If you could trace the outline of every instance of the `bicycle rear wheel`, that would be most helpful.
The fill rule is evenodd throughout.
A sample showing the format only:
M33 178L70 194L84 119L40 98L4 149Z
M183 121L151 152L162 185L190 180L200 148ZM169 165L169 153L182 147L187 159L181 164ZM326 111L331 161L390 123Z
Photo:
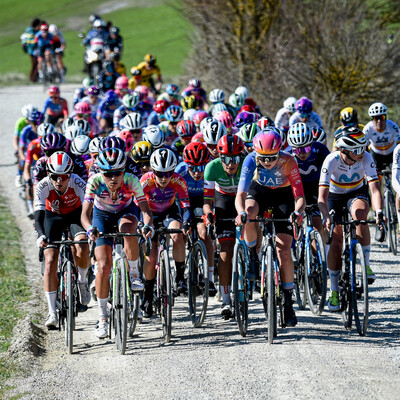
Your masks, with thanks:
M209 276L207 254L204 244L200 241L196 241L194 244L189 257L189 268L188 291L189 311L191 320L194 327L200 327L204 321L207 311L209 287Z
M311 311L314 315L321 315L324 308L326 298L327 278L327 272L326 257L322 238L319 232L313 229L310 233L309 247L306 251L305 258L306 258L305 285L308 303Z
M306 262L303 248L304 246L304 240L305 239L301 238L302 242L296 243L295 247L292 251L292 257L295 263L294 286L295 291L296 295L296 299L298 306L300 310L304 310L306 306L307 302L306 290L305 285L305 279Z
M116 339L117 348L122 355L125 354L126 348L128 321L128 301L127 284L128 286L127 276L126 259L120 259L117 265L115 289L116 288L115 298L116 328Z
M267 267L267 294L268 298L267 302L268 310L268 342L272 345L273 340L277 333L277 305L275 275L274 260L273 255L272 246L268 246L267 251L266 257Z
M65 267L65 273L66 277L65 282L66 286L65 287L66 314L66 327L65 331L66 345L68 349L68 353L72 355L73 349L73 333L75 321L74 303L73 288L73 267L71 262L67 260Z
M163 332L164 339L167 344L170 340L171 336L172 320L172 296L171 273L170 267L169 256L167 250L163 249L160 254L160 292L160 310Z
M387 190L385 190L385 194L384 198L385 204L384 203L385 211L388 223L388 242L389 250L395 255L397 255L397 215L395 201L393 194Z
M368 281L365 261L361 245L357 243L353 251L352 277L353 281L353 285L352 302L354 314L354 319L359 336L365 336L367 330L368 320L368 310L369 306L368 301Z
M236 319L241 336L245 337L247 333L248 321L248 289L246 275L246 266L245 249L243 245L239 243L236 243L234 248L233 257L233 284L234 306Z

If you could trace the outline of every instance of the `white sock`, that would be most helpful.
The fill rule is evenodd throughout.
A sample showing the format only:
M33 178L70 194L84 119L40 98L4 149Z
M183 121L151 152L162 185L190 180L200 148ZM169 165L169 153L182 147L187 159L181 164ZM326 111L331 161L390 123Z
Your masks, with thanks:
M128 260L129 268L129 274L131 281L132 279L136 279L139 277L138 260L138 259L134 261L130 260Z
M107 318L107 308L108 298L98 298L99 314L99 319L103 318Z
M368 246L362 246L362 248L364 255L365 260L365 264L369 266L370 262L370 245L366 245Z
M78 266L78 283L82 283L86 282L86 277L88 270L88 268L85 268L85 269Z
M56 305L57 291L47 292L45 290L45 293L48 303L49 314L53 314L57 312L56 309Z
M338 292L339 290L339 286L338 281L339 283L340 270L336 271L334 271L328 268L331 284L331 291L335 291Z
M226 286L224 286L220 285L220 290L222 297L222 302L225 304L230 304L230 285Z

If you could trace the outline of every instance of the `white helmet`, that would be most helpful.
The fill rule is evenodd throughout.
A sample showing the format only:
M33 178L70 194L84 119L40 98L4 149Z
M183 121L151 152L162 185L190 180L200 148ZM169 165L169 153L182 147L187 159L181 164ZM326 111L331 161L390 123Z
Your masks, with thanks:
M207 144L216 145L221 137L227 134L227 132L226 128L224 124L218 121L211 121L207 126L205 130L203 133L204 140Z
M89 148L91 141L91 140L88 136L84 135L79 135L72 141L71 148L71 152L76 155L84 155L89 153Z
M84 135L80 126L74 124L68 127L67 128L65 132L65 137L72 142L76 137L80 135Z
M249 96L249 92L247 88L243 86L236 87L235 94L238 94L242 96L245 101Z
M225 98L225 94L221 89L215 88L217 89L213 89L209 94L209 98L210 102L214 103L223 102Z
M89 153L99 153L99 147L101 140L102 139L98 137L94 137L90 142L89 147Z
M337 148L344 149L349 151L353 151L357 149L364 149L367 144L367 140L364 133L359 128L353 127L345 127L340 130L340 133L335 135L336 143Z
M369 108L368 113L371 118L375 116L382 115L386 115L387 113L387 107L382 103L373 103Z
M48 158L46 168L49 173L60 174L67 174L72 173L73 169L73 161L67 153L61 151L57 151Z
M198 110L192 108L187 110L186 110L183 115L183 120L188 120L192 121L193 120L193 116L197 111Z
M313 136L308 126L304 123L296 123L290 128L287 136L287 140L289 145L294 148L304 147L310 145L313 141Z
M217 103L213 105L211 112L212 116L215 117L218 113L223 111L227 111L227 109L226 105L220 102Z
M38 111L37 107L36 107L31 104L27 104L22 107L21 110L22 115L26 118L28 118L31 113Z
M90 123L88 121L81 119L79 120L75 120L74 122L74 126L77 126L81 128L82 134L86 135L90 135L91 129Z
M150 158L150 165L153 171L162 172L166 172L173 171L177 165L177 159L173 151L167 148L163 148L161 149L156 149L153 153Z
M210 122L211 123L213 121L217 121L216 119L210 116L205 118L200 122L200 131L203 132L207 129L206 128Z
M43 136L46 134L55 132L55 128L53 124L49 123L43 123L39 125L37 129L37 135L39 136Z
M283 105L286 110L291 113L294 113L296 110L296 105L297 99L294 97L289 97L284 101Z
M58 27L54 24L50 24L49 27L49 33L51 33L53 35L58 35L59 33Z
M121 119L120 123L120 127L132 130L137 130L141 129L144 125L143 118L141 114L136 112L133 112L128 114L123 118Z
M163 146L165 142L165 133L156 125L149 125L144 129L143 140L149 142L152 146L155 149L159 148Z

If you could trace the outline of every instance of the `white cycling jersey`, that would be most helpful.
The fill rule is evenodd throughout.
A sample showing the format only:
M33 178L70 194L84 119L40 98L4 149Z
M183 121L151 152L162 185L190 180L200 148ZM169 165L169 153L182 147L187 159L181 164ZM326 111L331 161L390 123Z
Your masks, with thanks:
M392 186L398 195L400 195L400 144L395 147L393 154L392 173Z
M371 150L375 153L383 155L391 154L396 146L400 141L399 127L391 120L386 120L386 129L382 132L377 132L373 125L373 121L371 121L365 125L363 131L365 135L371 146Z
M287 132L289 128L289 121L291 114L284 108L280 108L282 109L279 109L276 115L275 120L274 122L276 127Z
M351 192L360 188L364 185L366 177L368 183L379 180L378 179L375 163L371 155L367 152L365 152L362 160L350 165L346 164L340 155L340 151L335 151L326 157L322 166L319 184L320 187L329 187L330 193L343 194Z
M318 127L323 128L322 120L316 112L312 111L309 120L305 123L309 128ZM300 115L302 115L298 112L296 112L290 117L289 122L289 127L293 126L295 123L302 122L300 119Z

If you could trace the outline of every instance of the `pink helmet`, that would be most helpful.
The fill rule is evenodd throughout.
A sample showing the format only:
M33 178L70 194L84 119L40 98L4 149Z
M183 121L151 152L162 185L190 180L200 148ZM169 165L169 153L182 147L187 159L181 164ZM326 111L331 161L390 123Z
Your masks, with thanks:
M201 122L204 118L208 117L209 115L206 111L202 110L198 110L193 116L193 121L195 124L195 125L199 127Z
M228 111L222 111L216 114L218 115L215 116L217 120L224 124L227 129L229 129L233 127L233 123L234 123L233 119L231 115Z
M254 137L253 142L253 147L255 151L259 154L266 155L274 154L278 153L281 149L282 145L282 139L280 135L276 132L267 128L267 129L259 133Z
M91 107L88 103L84 102L79 102L74 106L74 110L76 114L90 114L91 112Z
M134 145L134 140L132 134L129 129L122 129L117 135L116 133L116 137L118 137L122 139L125 143L126 149L125 147L126 152L130 152L132 149Z
M199 132L195 134L192 138L191 143L198 142L202 142L203 144L204 140L203 133L201 132Z
M115 89L127 89L129 86L128 78L124 75L118 77L115 82Z

